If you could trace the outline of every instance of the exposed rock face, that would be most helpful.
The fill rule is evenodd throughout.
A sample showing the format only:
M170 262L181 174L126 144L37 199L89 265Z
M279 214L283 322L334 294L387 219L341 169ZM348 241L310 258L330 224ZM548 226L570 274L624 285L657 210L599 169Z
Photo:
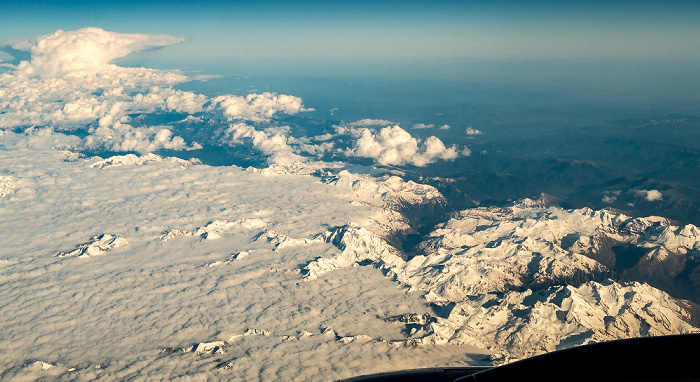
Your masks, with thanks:
M418 272L430 276L431 283L441 283L448 278L453 286L463 289L465 295L562 284L578 285L589 280L600 280L618 275L625 279L647 282L662 289L676 293L683 298L695 298L700 288L699 267L700 261L700 230L693 225L675 226L669 220L658 217L634 218L609 210L594 211L590 209L566 210L556 207L544 207L521 202L509 207L475 208L458 212L447 222L439 226L419 247L424 256L418 256L406 267L421 267L417 263L430 261L432 269ZM501 274L491 286L485 285L495 277L483 278L483 274ZM454 278L452 269L458 270L460 277ZM461 269L466 267L470 270L471 278ZM439 266L440 277L435 273Z
M218 354L225 354L231 344L243 337L252 336L271 336L271 332L261 329L248 329L245 333L232 335L228 340L217 340L209 342L201 342L188 347L170 347L162 348L159 353L164 354L193 353L198 356L202 356Z
M569 248L571 252L583 254L596 260L613 270L624 278L648 283L681 298L690 299L696 302L700 301L700 229L692 225L679 226L665 218L657 217L633 218L610 211L595 211L586 208L574 211L600 222L595 234L574 236Z

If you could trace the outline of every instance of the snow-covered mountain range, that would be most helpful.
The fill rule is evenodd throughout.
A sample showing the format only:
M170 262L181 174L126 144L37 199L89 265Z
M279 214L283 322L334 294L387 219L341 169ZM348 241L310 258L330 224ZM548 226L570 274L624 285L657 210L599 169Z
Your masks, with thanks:
M695 302L667 294L668 287L688 297L697 290L692 275L697 273L695 256L700 248L700 231L693 225L678 226L661 217L632 218L614 210L594 211L588 208L568 210L552 205L545 197L524 199L505 207L474 208L453 213L449 220L439 225L418 244L417 253L407 254L388 243L392 236L371 226L364 228L353 223L327 231L309 239L277 238L276 233L260 233L270 241L302 243L325 242L334 244L341 252L331 257L320 257L305 266L301 275L310 282L335 270L372 264L389 278L411 290L421 291L425 300L437 313L427 319L386 321L404 323L411 335L405 340L388 342L394 346L423 346L445 344L469 344L492 350L497 363L581 344L629 337L698 332ZM337 174L309 171L298 165L293 172L274 170L275 175L303 174L320 176L324 183L352 189L357 200L393 211L403 217L393 222L411 222L399 212L423 204L441 204L444 200L438 191L431 187L403 181L397 177L376 178L353 175L344 170ZM678 279L685 277L691 285L684 291L673 287Z
M347 229L334 233L334 241L344 252L330 260L321 259L308 268L312 277L339 265L369 261L384 269L388 277L413 289L424 291L426 301L444 309L443 316L422 324L405 343L410 346L447 343L465 343L489 348L502 355L501 361L591 342L631 337L696 332L697 317L693 317L693 301L684 301L646 283L663 288L681 277L693 278L682 273L698 274L698 269L693 267L700 244L697 226L678 226L660 217L632 218L613 211L571 210L548 206L526 199L509 207L476 208L458 212L447 222L440 225L419 245L420 253L406 262L390 246L372 243L371 233ZM614 257L618 246L635 248L638 254L636 263L620 255ZM692 284L685 294L692 294L698 288Z

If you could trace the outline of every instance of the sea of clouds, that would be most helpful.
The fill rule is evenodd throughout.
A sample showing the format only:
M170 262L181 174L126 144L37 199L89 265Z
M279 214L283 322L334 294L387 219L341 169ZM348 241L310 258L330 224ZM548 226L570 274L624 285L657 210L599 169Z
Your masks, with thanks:
M318 236L340 225L389 231L396 214L379 203L367 202L354 187L375 182L344 172L353 181L329 183L310 176L278 175L274 170L253 171L234 166L206 166L199 161L160 157L151 152L166 149L173 152L202 150L203 144L223 146L233 150L254 150L266 156L270 165L314 167L313 161L327 152L372 159L378 164L421 166L458 157L462 149L446 146L436 137L419 140L391 121L364 120L332 127L330 134L297 138L276 117L310 111L297 96L268 92L210 97L176 89L172 86L193 79L180 72L116 66L113 61L130 53L181 43L183 38L161 35L113 33L97 28L62 31L13 43L12 48L29 52L32 59L9 65L0 77L0 217L0 267L2 319L0 323L0 376L10 380L31 380L36 378L169 380L183 378L330 380L364 373L420 366L481 363L487 351L464 345L417 349L391 346L390 341L406 339L405 325L383 319L409 312L429 312L419 293L409 292L371 267L350 267L313 280L304 277L305 267L323 258L332 258L342 251ZM178 135L177 126L191 122L205 131L202 143ZM177 122L148 124L151 114L178 114ZM393 178L382 195L370 195L369 200L406 187L404 182ZM104 152L128 154L101 158Z
M434 187L379 173L382 166L422 166L470 155L469 148L445 144L435 135L420 139L390 120L370 119L338 123L313 136L298 135L286 119L314 110L299 97L271 92L209 96L175 88L178 83L204 80L181 72L117 66L113 61L134 52L181 43L183 38L163 35L113 33L95 27L54 33L12 43L12 49L28 52L31 59L5 65L0 78L0 237L0 307L0 380L33 380L44 377L115 380L332 380L360 374L408 368L489 364L493 358L503 360L594 340L625 337L620 328L631 325L653 334L697 332L686 320L688 315L668 294L645 284L589 281L579 286L559 285L543 290L508 291L522 280L513 270L532 271L531 259L546 259L559 270L602 268L596 261L563 248L562 237L584 226L594 234L613 230L596 217L612 214L567 212L532 201L506 209L465 210L429 235L422 253L411 258L389 243L417 232L401 208L442 208L446 200ZM195 157L212 148L263 155L267 167L210 166ZM678 249L700 248L700 231L695 227L666 227L664 233L683 242ZM629 191L649 201L664 199L660 191L642 189ZM413 130L436 129L435 124L413 124ZM656 230L658 218L637 222ZM506 212L521 210L526 218L518 220ZM636 313L615 311L624 302ZM627 238L644 246L647 236ZM613 315L619 322L613 331L607 324ZM328 153L339 163L321 162ZM470 126L465 135L483 134ZM374 175L352 173L361 167ZM473 285L503 285L479 290ZM356 161L376 167L350 165Z

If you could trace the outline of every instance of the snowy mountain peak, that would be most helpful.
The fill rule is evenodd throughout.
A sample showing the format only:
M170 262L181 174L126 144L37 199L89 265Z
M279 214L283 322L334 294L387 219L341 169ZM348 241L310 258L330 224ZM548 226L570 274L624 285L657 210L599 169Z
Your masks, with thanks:
M402 255L396 249L380 238L366 229L353 224L349 224L321 234L315 238L334 245L339 248L342 252L331 258L319 258L311 262L304 268L307 280L312 280L323 274L336 269L348 267L360 263L368 261L373 262L381 260L385 264L403 263Z
M260 169L253 167L248 167L245 172L256 173L267 176L280 175L289 175L322 176L327 175L327 173L323 168L326 166L319 163L311 163L295 162L291 164L275 163L271 164L266 168Z
M377 205L394 210L397 210L408 205L419 205L442 204L446 203L444 197L435 187L428 185L416 183L412 181L405 181L399 177L386 175L378 178L366 175L353 174L345 170L339 172L336 176L328 179L327 183L341 187L353 189L360 199L373 205Z
M526 198L522 199L515 203L516 206L527 208L530 207L547 207L560 206L562 201L562 200L551 195L545 193L541 193L538 197L532 199L530 198Z
M319 259L307 266L309 279L336 268L359 263L365 260L381 262L387 276L415 290L425 291L425 301L438 307L449 307L447 316L429 317L409 313L384 320L411 326L409 339L392 342L390 346L417 347L433 344L468 344L488 348L501 355L497 362L504 362L553 350L592 342L631 337L698 332L691 324L692 316L685 306L662 290L640 282L619 283L608 279L621 270L614 263L605 265L597 260L607 250L619 251L617 245L632 246L644 252L639 264L657 262L650 269L663 269L659 264L695 250L699 237L695 226L677 227L658 217L632 218L614 211L572 210L536 204L529 206L527 202L505 207L476 208L458 212L448 221L438 226L418 246L420 254L406 261L380 245L372 246L372 236L351 225L324 233L324 240L334 244L344 252L330 259ZM627 261L622 251L618 261Z
M457 304L448 319L439 321L435 326L445 331L453 333L448 341L457 343L496 344L493 349L510 357L520 358L571 346L622 338L699 332L684 320L687 315L668 294L644 284L635 283L621 284L610 282L600 283L592 281L578 287L568 286L558 286L539 291L509 292L500 300L491 295L484 295L477 301L464 301ZM432 334L425 339L434 340Z
M166 157L164 158L158 155L152 153L148 153L140 156L133 154L119 155L110 157L96 162L90 165L90 167L95 168L103 169L108 167L130 165L143 165L153 163L165 162L179 167L186 168L195 165L200 165L202 164L200 160L195 158L185 160L173 157Z
M323 242L323 240L319 238L310 239L304 238L302 239L294 238L278 233L273 230L267 230L267 231L260 233L257 238L259 240L265 240L270 243L274 245L276 251L288 247L292 247L303 246L319 242Z
M75 249L67 251L60 251L54 256L59 257L70 257L75 256L82 258L97 256L101 256L114 249L128 244L128 241L124 237L119 236L106 233L101 235L93 236L90 240L85 243L77 245Z
M15 192L17 188L15 184L15 181L13 177L9 176L0 176L0 197L3 197Z
M190 231L182 229L168 229L160 236L160 240L167 241L180 236L198 236L206 240L212 240L220 238L220 234L226 231L234 229L236 227L242 227L246 229L257 229L265 227L266 225L265 221L259 218L244 218L233 221L223 220L213 220L204 226L195 228L194 230Z

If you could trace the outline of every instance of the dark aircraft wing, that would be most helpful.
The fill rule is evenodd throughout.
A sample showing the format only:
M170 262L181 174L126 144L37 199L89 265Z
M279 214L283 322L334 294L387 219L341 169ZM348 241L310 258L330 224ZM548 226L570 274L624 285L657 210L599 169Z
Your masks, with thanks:
M540 355L498 367L488 368L441 368L410 370L356 377L344 381L380 382L409 381L450 382L535 381L539 382L558 381L633 381L638 382L671 381L675 382L700 381L700 334L679 335L636 338L598 343L571 348Z

